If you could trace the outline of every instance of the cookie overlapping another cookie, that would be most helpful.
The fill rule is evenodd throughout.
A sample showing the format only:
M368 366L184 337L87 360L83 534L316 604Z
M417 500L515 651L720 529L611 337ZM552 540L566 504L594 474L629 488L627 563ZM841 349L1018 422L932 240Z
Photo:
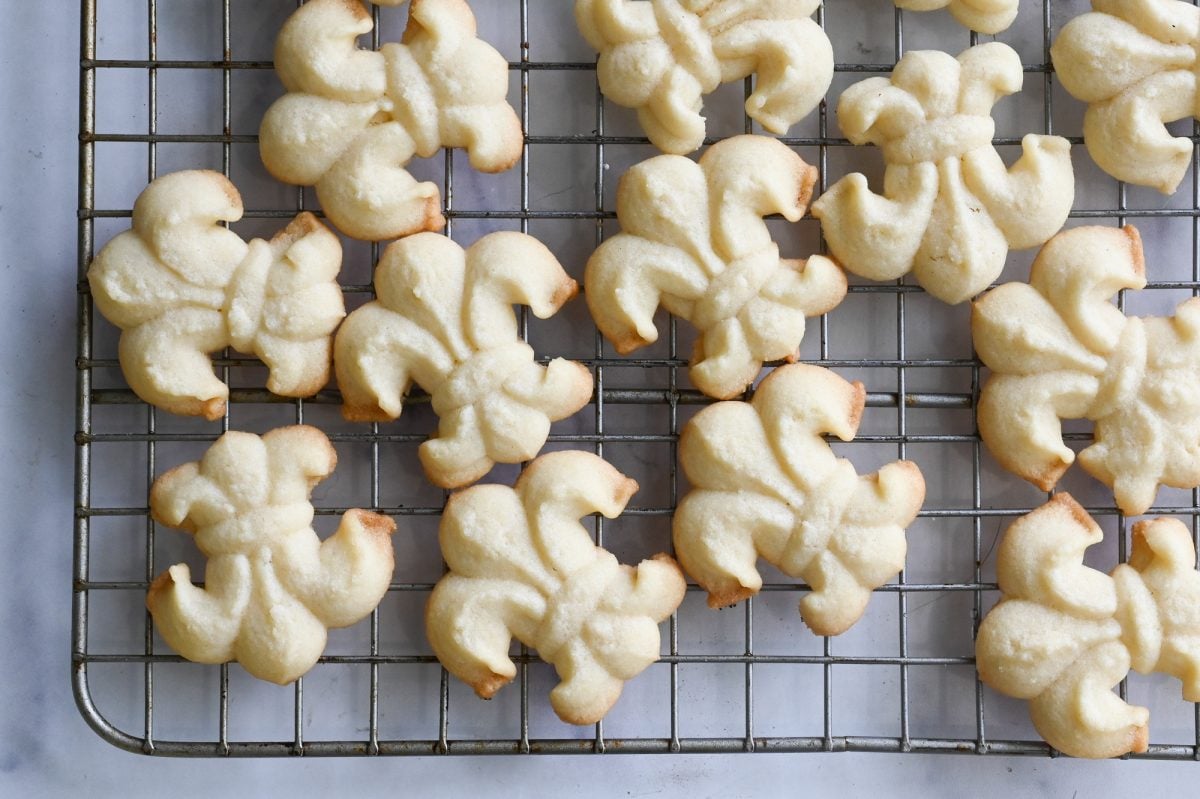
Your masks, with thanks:
M440 662L454 675L470 685L481 698L490 698L517 674L508 653L512 637L537 650L541 659L554 665L562 681L550 694L554 710L567 723L590 724L600 720L617 701L625 683L660 658L659 623L675 611L684 597L685 581L676 563L664 554L641 562L636 568L619 564L612 554L596 545L578 519L593 512L615 519L639 486L596 455L577 450L543 454L529 465L513 487L480 484L454 494L446 505L438 537L450 571L436 585L426 609L427 635Z
M889 78L873 77L850 86L838 99L838 125L854 145L873 144L881 147L886 165L882 196L871 192L865 176L856 172L840 179L812 204L812 214L819 219L831 253L847 271L874 280L892 280L912 272L918 283L934 297L951 304L966 301L983 290L1001 273L1009 250L1034 247L1048 240L1066 221L1075 196L1069 141L1059 136L1027 135L1022 139L1023 155L1008 169L991 143L996 131L990 109L1002 97L1020 91L1025 74L1016 51L1000 42L972 46L956 58L939 51L906 52Z
M172 649L190 661L213 664L236 661L255 677L281 684L291 683L313 667L326 646L327 628L350 626L365 617L381 602L392 576L394 557L390 537L396 526L388 517L356 509L345 512L336 533L322 542L311 528L314 512L308 496L314 485L333 473L337 455L324 434L310 426L293 426L274 430L262 436L230 431L217 440L199 462L186 463L160 476L153 485L149 507L156 522L190 531L207 559L203 588L193 585L187 564L174 564L151 584L146 600L157 629Z
M1126 182L1153 187L1167 195L1174 192L1193 163L1193 142L1186 136L1172 137L1165 124L1194 116L1200 120L1196 82L1197 50L1200 45L1200 8L1181 0L1092 0L1093 11L1070 20L1059 33L1050 50L1057 78L1071 95L1089 105L1084 117L1083 136L1090 156L1109 175Z
M291 16L277 37L274 65L288 93L266 111L259 135L263 162L274 177L290 184L313 186L328 218L343 232L358 239L388 239L444 227L439 191L433 183L416 181L404 167L415 156L430 157L443 147L466 147L472 166L487 173L508 170L520 157L524 141L520 121L507 101L508 64L498 52L476 37L475 20L465 0L411 0L408 25L401 43L385 43L379 51L357 49L355 40L373 29L371 16L357 0L310 0ZM391 0L386 5L401 5L403 0Z
M405 396L414 382L426 390L440 419L437 436L420 445L419 455L430 480L443 487L460 487L481 478L496 462L517 463L534 457L546 441L551 422L570 416L586 404L592 395L591 372L576 362L557 357L544 366L535 362L533 349L520 338L513 304L525 304L539 319L551 316L577 293L577 286L546 247L526 234L499 231L483 237L467 249L436 233L422 233L395 242L386 249L375 271L376 300L353 311L338 332L335 345L337 381L343 397L343 414L351 421L386 421L400 416Z
M816 108L832 81L834 62L830 39L811 17L821 5L820 0L576 0L576 17L581 33L600 55L596 75L605 98L635 110L651 142L665 153L686 154L702 146L707 125L701 113L702 97L722 84L756 75L754 90L745 102L745 113L769 131L781 135Z
M685 425L680 444L680 459L692 488L682 499L673 519L675 552L686 572L708 592L710 607L726 606L758 593L763 583L755 565L760 556L791 576L804 579L813 589L800 603L800 613L810 628L820 635L840 635L862 616L873 590L895 576L904 567L906 544L904 528L914 519L924 500L925 484L919 468L908 460L890 463L874 474L859 477L850 461L836 457L821 435L828 432L847 442L855 436L866 396L861 383L850 384L830 371L814 366L795 364L777 368L760 384L751 402L722 402L704 409Z
M983 296L973 307L972 326L975 349L992 372L981 392L978 413L979 431L989 450L1004 467L1045 490L1051 489L1077 456L1063 441L1060 419L1086 418L1094 421L1094 443L1078 454L1083 469L1113 488L1118 506L1129 515L1143 514L1153 503L1159 484L1188 489L1200 485L1200 298L1181 302L1174 317L1127 317L1107 300L1122 289L1140 289L1146 284L1141 238L1135 228L1081 227L1062 232L1044 246L1032 265L1029 284L1008 282Z
M1200 702L1200 574L1196 570L1196 553L1188 527L1171 517L1140 521L1133 526L1133 544L1130 559L1107 575L1083 565L1084 550L1103 539L1103 531L1068 494L1058 494L1044 505L1011 524L998 549L997 573L1002 599L984 618L976 640L977 667L982 681L1002 693L1029 701L1031 718L1039 734L1054 747L1070 755L1097 759L1147 750L1149 710L1128 704L1110 690L1132 669L1142 673L1162 672L1182 680L1184 700Z
M241 196L225 176L212 171L182 171L158 177L140 194L133 208L132 229L118 235L97 254L87 273L93 297L103 316L122 329L119 347L120 366L131 388L144 401L174 413L216 419L224 415L229 389L213 372L209 354L229 346L260 357L269 369L267 387L278 395L304 397L317 393L329 379L333 331L346 313L337 280L342 254L339 239L310 213L302 213L268 242L257 238L247 242L220 223L240 220L243 212Z
M659 305L677 316L691 321L700 331L688 374L702 392L722 400L740 394L756 377L765 361L797 358L807 316L821 315L836 306L846 294L846 280L836 263L820 255L803 260L782 258L762 217L777 212L793 223L802 217L817 177L816 170L777 140L759 136L738 136L711 146L696 163L683 156L663 155L636 164L620 180L616 209L623 232L606 240L589 259L585 275L585 296L597 326L622 355L658 340L653 317Z

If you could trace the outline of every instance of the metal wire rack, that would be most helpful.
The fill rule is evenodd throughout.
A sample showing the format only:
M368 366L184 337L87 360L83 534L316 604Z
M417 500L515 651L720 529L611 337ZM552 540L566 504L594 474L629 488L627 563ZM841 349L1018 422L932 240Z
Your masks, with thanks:
M421 634L421 605L442 569L434 532L445 496L424 485L414 456L433 419L418 406L394 424L341 424L334 390L308 400L284 400L266 392L257 362L227 352L215 362L231 390L230 411L217 424L178 419L140 404L119 378L112 330L94 312L84 274L97 246L128 223L133 195L160 171L191 166L221 169L247 194L247 228L272 227L312 202L308 193L271 184L257 163L257 119L278 89L271 70L270 41L294 2L81 0L78 391L72 654L74 693L85 720L119 748L156 755L219 756L862 751L1053 755L1031 730L1022 704L988 693L974 677L974 628L996 596L990 554L1000 527L1044 501L1044 496L995 468L980 444L973 415L981 379L961 310L939 306L909 283L852 285L846 302L809 331L802 357L867 383L869 409L860 438L842 447L861 469L898 456L916 459L930 479L930 499L910 534L909 566L896 583L879 589L861 623L840 639L816 638L801 625L794 605L806 587L770 573L762 594L733 610L708 611L694 586L666 629L663 659L633 682L607 720L585 730L560 724L548 711L549 668L521 648L517 683L482 704L438 666ZM342 463L330 490L317 492L318 529L349 507L366 507L398 518L398 573L383 605L364 623L335 634L315 671L285 690L255 682L236 667L186 664L157 639L141 601L148 584L168 564L197 557L176 531L157 529L145 504L155 474L197 455L222 432L304 421L323 427L336 444ZM591 249L615 226L613 181L623 167L654 153L625 112L604 101L594 83L594 56L572 38L569 4L560 0L473 0L483 36L507 54L526 133L524 158L511 176L477 179L450 153L413 168L441 181L449 235L468 242L489 228L512 227L545 239L576 276ZM597 392L588 410L553 429L549 447L591 448L640 480L644 489L621 520L595 522L596 539L630 561L670 546L669 519L682 486L676 468L677 432L704 399L686 380L687 330L667 319L664 341L631 359L614 356L581 310L559 323L520 321L541 357L571 356L593 369ZM1054 28L1084 9L1084 0L1024 0L1018 25L1000 37L1022 53L1026 87L996 143L1007 154L1028 131L1066 134L1072 142L1080 190L1071 224L1136 222L1148 234L1153 282L1144 297L1200 294L1200 184L1195 160L1189 180L1170 201L1110 180L1092 168L1079 139L1081 109L1055 85L1048 54ZM875 156L836 137L832 98L864 74L887 73L907 46L959 50L979 40L939 14L901 13L884 0L829 0L816 17L833 39L839 63L829 102L783 140L819 166L822 186ZM1200 708L1179 701L1177 686L1139 678L1120 688L1154 711L1150 758L1200 759ZM1113 534L1091 560L1110 566L1127 551L1126 524L1107 493L1074 474L1066 483ZM380 246L348 244L342 280L351 307L371 297L370 273ZM739 107L750 81L709 98L712 138L754 129ZM1182 515L1200 531L1200 492L1163 491L1154 512ZM785 250L816 251L820 235L812 221L776 230ZM375 9L374 47L403 26L403 11ZM1030 255L1015 253L1005 279L1023 279ZM1086 443L1087 431L1075 429L1067 440Z

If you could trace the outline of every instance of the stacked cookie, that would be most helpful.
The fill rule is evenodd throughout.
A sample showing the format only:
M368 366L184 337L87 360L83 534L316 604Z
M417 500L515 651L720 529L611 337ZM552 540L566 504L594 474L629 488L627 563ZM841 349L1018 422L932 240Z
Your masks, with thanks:
M974 347L992 375L979 394L979 434L1006 469L1049 491L1076 457L1062 441L1060 419L1090 418L1096 442L1078 455L1085 469L1111 487L1124 513L1145 513L1160 485L1200 486L1200 306L1189 300L1169 319L1126 318L1107 298L1147 281L1136 229L1063 228L1075 199L1069 141L1030 133L1011 168L994 149L993 105L1023 88L1019 56L997 41L952 56L938 51L907 52L890 74L854 83L837 100L838 123L850 144L878 146L886 166L881 194L859 172L841 176L814 202L819 173L776 137L749 134L706 143L702 98L723 83L755 76L745 114L778 135L814 111L831 86L835 55L815 15L820 0L694 3L669 0L576 0L578 30L598 53L597 81L607 99L635 110L650 142L664 152L629 168L616 191L618 231L593 252L582 275L586 303L597 328L622 356L657 341L659 309L696 328L689 380L714 402L684 425L678 455L691 487L673 512L673 549L626 566L593 541L580 519L621 514L639 486L592 452L543 452L552 424L580 412L595 392L589 368L566 358L541 359L524 338L514 304L545 320L574 300L580 287L547 246L525 233L495 232L465 246L437 233L446 223L440 192L404 169L411 159L461 147L479 172L503 172L522 157L521 121L507 101L508 63L480 37L465 0L412 0L403 41L360 50L372 16L355 0L308 0L281 29L274 64L287 93L266 111L259 138L263 164L281 182L315 187L326 221L352 238L387 241L373 276L376 299L346 315L339 284L341 241L313 214L301 213L273 239L245 241L225 226L243 215L237 189L216 172L179 172L154 180L134 205L132 226L99 252L88 274L97 307L122 330L119 360L131 389L146 402L175 413L218 419L227 413L228 387L213 374L210 353L229 347L259 357L269 369L268 389L283 396L312 397L334 373L348 422L396 420L414 384L426 392L439 422L418 452L427 479L450 494L438 537L447 569L426 606L426 634L444 667L486 699L515 677L511 640L533 647L562 679L549 698L560 718L579 725L600 721L633 678L660 657L659 625L681 605L689 576L719 609L760 591L759 558L807 586L799 616L817 635L841 635L866 613L872 593L905 568L905 530L922 508L926 488L919 465L902 459L863 476L825 438L854 439L864 412L866 388L817 366L797 363L807 319L835 311L847 292L847 272L872 281L912 278L926 292L949 305L973 300ZM148 499L156 520L191 532L208 561L203 589L181 564L153 583L146 601L167 644L197 663L239 662L254 676L288 684L317 663L329 628L355 624L378 606L392 577L392 520L364 510L348 510L337 533L322 542L313 530L309 490L332 472L337 457L321 431L300 425L262 435L226 432L199 461L162 474ZM979 675L992 687L1029 700L1036 727L1053 745L1078 756L1109 756L1146 748L1147 713L1106 692L1130 668L1179 675L1194 698L1193 610L1165 597L1196 594L1193 550L1170 519L1140 523L1131 560L1106 577L1081 565L1100 528L1064 494L1013 526L999 552L1001 602L979 629ZM1192 112L1198 11L1176 0L1156 4L1111 2L1065 27L1053 55L1068 90L1089 104L1084 139L1101 168L1173 191L1193 150L1148 121ZM942 7L981 33L1005 29L1017 13L1017 0L895 0L898 7L923 11ZM811 207L829 254L784 254L765 218L798 222ZM1012 251L1041 247L1028 281L991 289ZM527 464L514 485L476 484L498 464ZM1128 66L1106 75L1090 53L1116 44Z

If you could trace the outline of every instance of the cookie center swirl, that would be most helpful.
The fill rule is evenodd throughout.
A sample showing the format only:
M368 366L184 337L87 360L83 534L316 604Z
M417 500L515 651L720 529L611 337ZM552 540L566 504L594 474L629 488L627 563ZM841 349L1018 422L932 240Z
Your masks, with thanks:
M770 246L729 263L723 271L712 278L704 295L696 301L691 321L699 330L704 331L725 320L734 318L748 302L757 296L779 267L778 245L772 244Z
M1117 344L1110 356L1104 372L1100 377L1096 397L1086 414L1088 418L1101 419L1128 405L1138 393L1146 373L1147 345L1144 323L1138 318L1134 317L1127 320Z
M655 15L662 35L676 60L701 86L704 93L711 92L720 84L721 76L720 63L713 49L712 36L705 30L701 17L683 8L677 0L657 0L654 4Z
M995 132L995 123L990 117L959 115L930 120L915 127L904 135L883 144L882 148L886 162L893 165L909 165L928 162L939 162L949 158L959 158L976 149L990 145Z
M533 362L534 352L530 346L520 340L475 353L452 370L440 384L431 390L433 410L441 417L459 408L494 397L503 390L504 384L524 366Z
M620 566L615 556L606 551L597 550L597 556L593 562L569 574L559 591L548 600L547 609L536 635L536 647L540 656L548 662L553 662L557 653L570 641L579 637L586 622L593 617L609 586L619 574Z
M1139 572L1128 564L1119 564L1112 573L1117 595L1117 609L1115 616L1121 627L1121 640L1130 654L1132 669L1142 673L1149 673L1155 670L1161 650L1164 631L1155 599Z
M807 506L800 515L799 521L792 529L778 562L779 567L783 572L792 576L800 576L817 557L828 550L830 539L842 523L847 501L854 493L858 479L853 467L848 461L839 460L824 480L807 491L804 500Z
M216 524L202 526L195 535L197 546L209 557L220 554L251 554L261 545L289 532L306 528L311 525L314 514L313 506L308 502L296 502L286 504L267 506L237 513Z
M431 157L440 147L438 102L428 77L407 46L390 43L381 48L387 68L387 96L394 102L393 115L401 124L414 141L417 154L422 157Z
M243 352L252 352L254 339L259 329L266 299L268 277L274 258L269 244L261 239L254 239L249 244L247 255L237 268L228 287L224 312L232 346Z

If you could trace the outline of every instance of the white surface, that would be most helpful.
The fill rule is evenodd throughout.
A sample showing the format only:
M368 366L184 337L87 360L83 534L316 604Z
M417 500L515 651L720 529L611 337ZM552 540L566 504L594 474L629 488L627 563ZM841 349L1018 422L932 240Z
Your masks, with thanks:
M8 549L0 568L0 796L122 795L209 794L224 788L242 794L310 795L319 790L368 795L450 795L471 792L537 796L550 789L583 796L710 795L794 795L806 788L821 796L835 790L874 795L994 795L1030 792L1052 796L1146 793L1194 784L1200 767L1186 763L1106 762L958 756L811 755L595 757L220 761L159 760L124 753L101 741L81 720L70 695L69 662L72 476L74 396L78 30L74 0L13 4L0 31L0 261L6 285L2 300L4 404L0 430L7 445L0 488ZM912 699L915 712L930 698L918 691Z

